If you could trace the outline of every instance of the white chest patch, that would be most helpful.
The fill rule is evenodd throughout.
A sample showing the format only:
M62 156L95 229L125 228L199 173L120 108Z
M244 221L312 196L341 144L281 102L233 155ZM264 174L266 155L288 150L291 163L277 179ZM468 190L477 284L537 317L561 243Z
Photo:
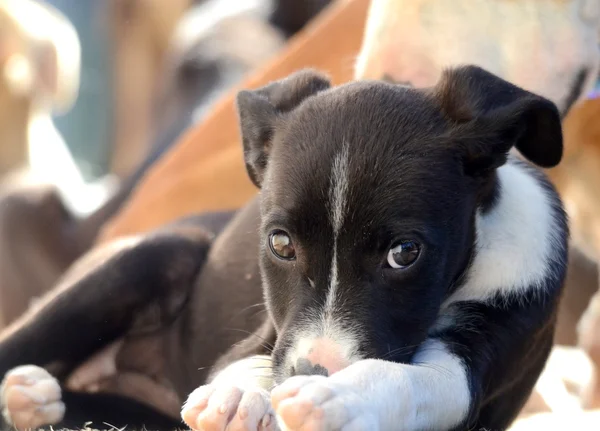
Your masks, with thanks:
M543 280L547 277L553 257L561 248L561 232L557 225L557 214L547 190L523 167L513 164L508 164L498 169L499 182L501 187L499 200L494 208L486 214L478 214L476 218L476 246L475 255L464 285L447 300L445 305L458 301L469 300L486 300L497 294L506 295L519 294L528 289L541 288Z

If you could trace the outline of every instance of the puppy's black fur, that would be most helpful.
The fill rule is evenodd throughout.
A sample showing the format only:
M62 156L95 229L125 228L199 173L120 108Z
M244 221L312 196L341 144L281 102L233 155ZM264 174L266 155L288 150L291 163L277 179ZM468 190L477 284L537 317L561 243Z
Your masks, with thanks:
M560 201L552 186L534 168L508 154L513 146L537 166L554 167L563 155L559 112L551 102L518 88L478 68L464 67L447 71L436 88L417 90L379 82L356 82L330 90L327 78L307 70L258 90L240 92L238 99L245 160L251 180L262 190L258 198L237 214L206 215L164 228L58 288L45 303L4 334L0 342L0 373L22 364L59 365L54 373L63 380L78 364L113 341L142 335L154 337L164 346L160 376L182 398L207 380L208 369L197 369L216 363L213 374L231 362L254 353L272 353L275 380L279 382L292 375L318 371L294 363L292 352L309 327L319 337L319 319L327 314L355 348L344 360L349 363L372 357L407 363L427 338L440 341L466 366L471 406L459 424L449 423L446 429L507 429L527 399L551 349L557 303L565 275L568 230ZM179 423L137 402L110 395L77 394L65 390L66 412L64 426L82 419L164 430ZM523 176L543 199L548 218L539 221L548 237L534 243L551 244L530 266L542 269L534 273L512 274L530 254L520 255L514 235L528 235L527 231L503 232L503 226L515 228L512 218L538 210L535 195L512 206L505 172ZM488 270L479 258L491 250L481 248L477 242L495 220L502 235L497 238L497 258L509 276L472 285L475 271ZM275 254L280 240L289 246L283 259ZM398 269L390 259L410 259ZM397 245L411 245L394 254Z

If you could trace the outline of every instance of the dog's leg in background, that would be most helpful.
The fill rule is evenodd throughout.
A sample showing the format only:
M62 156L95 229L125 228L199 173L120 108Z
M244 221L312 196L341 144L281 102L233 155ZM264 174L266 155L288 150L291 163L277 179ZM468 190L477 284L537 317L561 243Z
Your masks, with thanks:
M597 366L591 371L597 375L597 368L600 364L600 338L598 328L600 328L600 296L598 292L599 278L598 266L595 260L591 259L577 245L572 243L569 250L569 262L565 286L559 308L555 338L555 343L561 346L580 346ZM580 394L582 406L587 409L600 408L600 379L596 376L592 376L592 381L588 382Z
M157 413L151 408L121 397L97 394L84 394L61 390L56 381L64 381L74 369L95 353L109 346L137 325L139 318L148 312L159 312L159 325L167 325L186 302L196 276L210 247L211 239L205 230L188 227L181 232L168 228L149 236L106 246L76 263L61 285L51 292L35 307L0 335L0 372L5 378L2 390L3 408L11 419L23 419L18 428L29 428L41 425L50 425L44 419L56 419L57 402L67 406L64 425L80 426L79 419L101 423L112 420L126 425L179 424L176 420ZM40 367L56 369L55 378ZM45 405L52 405L54 409L44 410ZM29 367L13 369L25 365Z
M263 431L276 429L275 414L271 405L270 392L274 384L270 354L275 340L275 333L271 322L268 318L257 332L232 349L218 361L211 373L210 383L200 387L190 394L182 410L182 418L191 429L201 431L213 431L229 429L249 429Z
M593 371L592 381L584 389L582 396L582 402L585 408L593 409L600 408L600 369L597 368L600 366L600 335L598 331L600 328L600 290L592 298L588 307L578 325L579 339L579 344L589 356L592 361L596 366Z

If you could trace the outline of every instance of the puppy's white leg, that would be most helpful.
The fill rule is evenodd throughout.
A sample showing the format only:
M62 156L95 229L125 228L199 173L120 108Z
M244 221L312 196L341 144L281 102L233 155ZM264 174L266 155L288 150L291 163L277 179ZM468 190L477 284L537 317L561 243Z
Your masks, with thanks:
M61 389L58 381L42 368L36 366L28 365L15 368L7 373L0 388L2 413L6 421L11 424L19 430L35 429L43 425L51 425L59 422L64 418L65 406L61 399Z
M277 430L270 398L270 390L273 385L271 366L271 360L269 356L254 356L239 361L227 367L216 376L211 383L200 387L190 394L182 410L182 418L192 430L205 431L257 431L272 431Z
M329 377L317 376L294 376L272 391L273 406L284 429L307 431L329 429L345 431L382 430L414 431L429 429L450 429L462 423L467 416L471 398L465 370L461 360L449 352L441 341L429 340L424 344L415 358L415 365L400 364L379 360L362 360Z

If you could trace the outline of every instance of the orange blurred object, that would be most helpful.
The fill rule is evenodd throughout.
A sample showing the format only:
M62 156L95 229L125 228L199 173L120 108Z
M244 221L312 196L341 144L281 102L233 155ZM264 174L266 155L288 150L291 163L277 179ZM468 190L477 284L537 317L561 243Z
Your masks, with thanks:
M234 102L237 87L219 102L204 121L185 134L177 145L150 170L119 213L106 224L99 238L103 242L120 236L144 232L191 213L214 210L235 209L245 204L257 191L247 177L243 161ZM340 0L332 4L302 31L298 33L278 57L255 72L242 84L242 88L254 88L283 77L300 68L313 67L328 73L335 84L352 80L354 60L360 49L369 0Z

